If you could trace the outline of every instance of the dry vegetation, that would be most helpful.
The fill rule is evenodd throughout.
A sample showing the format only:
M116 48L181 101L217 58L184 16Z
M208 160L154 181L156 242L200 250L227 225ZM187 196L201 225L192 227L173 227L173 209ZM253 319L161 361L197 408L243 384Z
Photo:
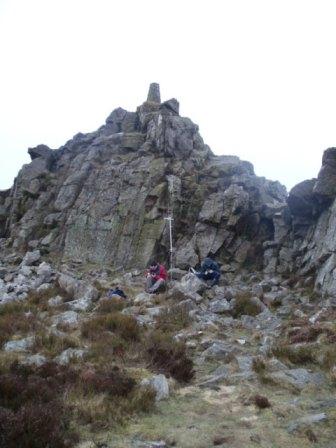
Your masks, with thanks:
M252 301L251 300L252 297L250 292L239 293L235 298L235 304L233 312L233 317L237 318L243 315L248 315L255 316L260 313L260 308L257 304Z
M105 332L111 332L119 336L126 341L136 341L140 339L140 328L137 322L133 317L122 314L118 312L113 312L105 315L97 316L83 323L81 329L81 333L83 337L94 341L101 338L102 334Z
M63 351L69 348L76 348L79 346L79 342L73 337L69 336L60 336L50 332L41 331L36 334L33 348L31 349L35 352L42 353L50 357L53 357L60 354Z
M191 380L194 374L192 360L188 357L185 344L174 340L172 334L189 325L190 321L187 310L180 307L173 307L159 317L156 328L150 331L141 325L132 317L121 313L126 302L115 298L101 300L95 310L81 325L79 329L63 328L68 333L62 334L52 331L43 324L55 310L47 305L50 298L60 294L66 302L67 295L56 286L40 293L32 292L24 303L16 302L0 307L0 344L12 339L34 334L36 340L30 352L43 354L50 360L66 349L87 346L88 350L84 358L64 367L51 360L40 367L25 366L17 360L0 363L0 447L13 448L19 446L23 448L64 448L73 446L78 438L72 428L87 426L93 431L110 428L121 424L136 414L152 411L155 405L155 392L150 388L138 385L143 376L133 373L147 367L154 372L161 372L183 383ZM43 321L39 316L42 310L45 316Z
M146 353L151 366L160 372L172 377L181 382L188 382L193 378L194 374L192 360L187 356L185 344L181 342L175 342L169 334L166 334L161 331L155 331L148 335L146 343Z
M271 405L267 397L257 394L252 399L252 401L255 405L257 407L260 409L263 409L271 407Z
M29 310L29 306L20 302L13 302L0 306L0 347L5 342L9 340L14 334L18 334L24 336L38 328L38 324L35 313L33 313Z
M280 343L272 348L273 355L285 361L295 365L303 365L312 364L319 365L323 370L329 371L336 363L336 349L335 345L336 337L336 329L334 324L326 323L310 324L305 318L301 319L296 318L288 322L283 328L283 335Z
M314 349L310 346L300 346L294 347L286 343L282 343L273 348L273 355L278 358L289 362L296 365L304 365L316 362L314 354Z
M188 310L185 306L176 306L176 305L165 309L158 317L156 324L156 328L163 332L168 333L176 333L181 330L185 328L189 325L191 321Z
M111 313L116 312L122 311L125 307L126 303L125 304L125 299L113 297L109 299L101 299L96 309L97 312L103 314Z
M70 430L70 415L69 410L62 400L61 390L69 383L69 379L73 380L72 371L65 371L58 367L48 364L38 369L33 369L13 363L7 372L1 372L0 377L0 447L43 448L47 446L54 448L60 448L71 446L75 439L75 435Z
M15 362L6 370L3 369L0 375L0 447L19 447L30 448L61 447L72 446L72 442L76 439L75 435L70 429L71 423L92 424L94 429L105 426L120 423L135 413L150 411L154 407L155 397L154 391L145 388L139 387L134 379L118 366L107 367L100 369L88 364L72 367L60 366L52 362L46 364L38 368L27 367ZM96 410L93 404L99 402L99 406Z

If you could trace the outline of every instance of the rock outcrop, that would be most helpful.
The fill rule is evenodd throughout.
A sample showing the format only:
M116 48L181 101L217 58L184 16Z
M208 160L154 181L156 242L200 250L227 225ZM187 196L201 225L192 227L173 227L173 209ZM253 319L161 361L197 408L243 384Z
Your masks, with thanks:
M175 263L182 268L197 263L210 252L216 253L219 259L230 271L251 263L262 269L266 241L273 241L281 231L278 218L286 206L286 189L278 183L255 176L252 165L234 156L215 156L201 138L197 126L190 119L179 116L179 105L175 98L161 103L159 85L151 84L146 101L133 113L120 108L114 110L100 129L88 134L78 134L59 149L53 151L43 144L29 150L32 161L21 169L10 191L0 192L0 235L17 250L30 248L52 253L63 259L73 259L127 268L143 267L153 255L167 260L168 248L168 235L164 218L169 212L174 214Z
M323 155L322 166L317 178L303 182L294 187L289 193L288 202L293 218L291 238L293 250L293 270L302 276L312 275L315 280L315 290L326 296L336 297L336 258L335 254L336 246L336 165L336 148L328 148Z
M222 272L238 272L241 267L262 270L268 275L291 275L308 276L317 291L330 296L336 296L336 237L336 148L330 148L324 152L321 170L317 178L301 182L291 190L288 197L285 188L278 183L255 176L252 164L230 155L215 156L201 138L197 126L190 119L179 116L179 102L175 99L161 102L159 85L153 82L149 89L147 100L132 113L118 107L111 113L102 127L90 134L78 134L59 149L53 150L44 145L28 149L32 163L23 166L10 190L0 191L0 237L5 245L22 252L39 250L42 254L51 253L58 260L73 260L111 266L116 269L143 268L152 256L168 262L169 246L169 232L164 218L172 213L174 220L174 263L179 269L194 266L210 253L214 253L222 265Z

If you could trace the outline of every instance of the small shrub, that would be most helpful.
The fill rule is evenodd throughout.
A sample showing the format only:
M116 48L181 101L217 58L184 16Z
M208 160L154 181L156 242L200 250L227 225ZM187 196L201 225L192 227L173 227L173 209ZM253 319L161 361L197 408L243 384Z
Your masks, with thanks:
M11 301L11 302L0 305L0 317L7 315L16 314L21 314L25 309L25 303L20 301Z
M229 439L231 438L227 437L218 435L213 438L213 446L222 446L231 440Z
M28 366L20 364L17 360L10 365L9 373L17 376L22 380L24 385L27 385L31 377L35 378L38 377L46 380L54 392L57 393L61 387L65 385L74 384L79 376L79 372L69 366L63 366L51 361L46 363L39 367Z
M16 410L20 405L22 401L23 393L25 386L22 380L19 376L11 374L4 374L0 376L0 406Z
M101 299L97 307L97 312L103 314L118 312L122 311L125 307L125 299L113 297L109 299Z
M258 357L254 357L252 363L252 369L258 374L263 374L266 370L266 365L262 358Z
M132 378L128 377L126 373L121 371L117 366L115 366L107 370L101 372L97 372L93 370L89 373L91 374L86 377L86 382L83 382L83 387L84 393L106 393L114 397L127 397L134 388L137 383Z
M105 315L96 317L83 323L81 329L82 336L89 339L94 340L101 338L101 333L104 331L109 331L117 334L126 341L136 341L140 339L140 328L136 320L131 316L124 315L116 312Z
M255 316L261 312L260 308L257 304L250 300L252 299L251 294L248 292L242 292L235 297L235 305L233 311L233 318L237 318L243 315L248 315Z
M296 329L291 330L289 333L289 342L293 344L305 342L312 342L316 340L319 335L323 333L323 328L319 327L312 327L307 326L307 327Z
M81 326L81 335L85 338L92 340L96 340L102 337L101 332L105 329L104 326L104 317L95 317L95 318L84 321Z
M38 352L42 351L47 353L52 356L55 356L59 354L63 351L69 348L78 348L78 342L74 339L68 336L58 336L52 333L47 334L46 333L36 334L33 350Z
M254 396L252 400L255 405L256 406L260 409L263 409L271 407L271 405L267 397L263 396L257 394L257 395Z
M132 393L128 402L129 403L128 408L128 413L132 414L133 413L148 413L154 408L155 404L156 392L150 387L139 387L134 389Z
M324 348L319 355L319 363L322 368L327 370L331 369L335 364L336 366L336 349L335 345L330 347Z
M76 420L85 426L90 425L90 430L95 431L105 429L109 429L117 423L120 424L124 422L115 403L103 395L89 397L87 396L82 397L77 394L76 399L73 405L75 412Z
M122 424L131 416L141 413L147 413L152 411L155 406L155 399L156 393L152 388L136 387L131 390L128 395L123 397L114 397L102 395L88 396L86 395L78 400L78 395L75 403L76 411L79 420L86 425L90 424L92 430L100 430L104 428L110 428L117 424Z
M64 302L71 300L73 300L73 296L66 291L60 287L59 283L56 281L54 285L50 285L48 289L40 291L34 290L29 291L27 301L28 304L35 305L39 305L39 308L44 310L48 308L47 300L58 295L64 298Z
M17 372L12 368L10 373L0 375L0 406L6 407L16 411L23 405L25 405L31 402L41 402L45 403L57 399L61 386L65 383L64 378L60 375L61 369L53 371L54 376L43 376L43 369L21 370L17 369ZM67 372L67 380L69 374Z
M120 313L113 313L107 316L106 322L107 328L110 331L115 332L120 335L124 339L130 341L134 341L139 340L140 336L140 328L136 320L132 316L124 315Z
M109 289L101 285L101 283L97 280L96 280L93 282L93 286L97 289L99 293L99 297L104 297L107 293Z
M281 344L273 348L273 355L281 359L287 360L294 364L301 364L316 363L316 359L312 347L307 346L293 347L285 344Z
M37 329L38 325L35 315L31 314L26 314L22 312L13 312L13 314L2 314L0 317L0 346L2 346L4 342L8 341L11 337L13 335L18 333L22 335L25 335Z
M186 307L176 306L168 308L161 312L157 319L156 324L156 328L163 332L171 333L175 333L185 328L190 324L191 320L188 311Z
M319 442L318 441L318 439L316 435L311 428L306 428L304 432L304 433L310 442L315 443Z
M121 358L123 359L127 351L127 342L122 338L117 335L111 334L106 334L103 338L93 341L86 359L92 361L96 364L106 365L109 361L113 361L117 358Z
M69 418L68 412L59 399L64 379L57 374L66 369L54 365L50 372L51 362L48 369L47 365L37 368L23 366L15 361L9 368L8 373L0 375L0 447L13 447L39 448L50 447L65 447L68 436ZM70 371L66 371L67 379Z
M148 336L146 351L150 364L158 370L171 376L181 382L188 382L194 377L193 362L188 356L187 357L185 344L181 342L175 342L170 336L159 331L155 331Z
M298 318L296 317L288 321L288 326L293 327L299 327L311 325L310 324L308 320L308 317L306 317Z
M331 344L332 344L336 343L336 332L331 332L333 333L329 333L327 336L327 341Z
M31 403L22 407L16 414L12 411L4 409L0 409L0 446L8 448L43 448L47 447L54 448L64 448L69 446L70 437L74 443L75 437L67 433L69 426L69 418L64 408L58 402L52 402L48 403Z
M40 291L34 290L29 291L27 299L27 302L34 305L41 305L46 303L49 299L58 295L60 295L61 291L59 287L55 285L45 290Z

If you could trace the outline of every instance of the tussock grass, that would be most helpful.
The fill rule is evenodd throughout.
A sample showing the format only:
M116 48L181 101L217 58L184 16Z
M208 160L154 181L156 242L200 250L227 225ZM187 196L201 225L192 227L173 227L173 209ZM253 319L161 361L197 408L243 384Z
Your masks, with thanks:
M262 358L260 357L255 357L252 362L252 370L256 372L257 374L261 374L265 373L266 369L266 365Z
M102 286L102 285L99 280L95 280L93 283L93 286L97 289L99 293L99 297L103 297L106 296L107 292L108 292L109 288Z
M0 305L0 317L16 314L19 314L25 311L27 311L27 307L25 302L23 301L19 301L15 300L17 301L13 301Z
M37 352L41 352L51 357L53 357L59 354L63 351L69 348L78 348L79 344L75 338L68 336L59 336L53 333L40 332L36 334L33 349L33 351Z
M313 363L317 363L314 352L314 349L310 346L304 346L294 347L284 343L276 346L272 349L273 355L279 358L290 362L297 365L303 365Z
M118 360L124 361L126 357L130 354L131 348L129 343L122 338L117 335L111 334L106 334L99 339L95 339L91 344L89 352L86 356L87 360L92 362L96 365L105 365L110 362Z
M125 299L119 299L115 297L110 298L112 299L105 298L100 300L100 301L96 309L97 312L101 314L106 314L111 313L118 312L122 311L125 307L126 306L125 301Z
M327 370L329 370L336 366L336 347L333 345L322 348L323 349L319 351L318 356L318 361L321 367Z
M136 341L140 339L141 330L137 322L133 317L114 312L104 315L95 317L95 318L83 322L81 329L81 333L83 337L92 340L96 340L101 338L102 332L111 332L116 334L126 341Z
M156 329L166 333L176 333L181 330L187 327L191 323L191 319L188 311L186 307L180 306L173 306L168 308L161 312L157 319L156 324Z
M53 285L50 285L50 288L41 291L35 290L29 290L28 296L26 300L27 304L34 305L38 305L40 310L48 308L47 302L49 299L58 295L62 296L63 298L67 298L68 294L63 290L60 287L57 282Z
M236 296L235 299L235 305L233 311L233 318L237 318L243 315L248 315L255 316L260 313L260 308L257 304L252 301L251 300L252 297L250 292L242 292Z
M129 418L135 415L152 412L155 407L155 393L151 388L145 387L135 387L133 391L126 397L120 397L112 399L104 393L92 395L83 395L77 391L69 395L68 399L73 407L76 421L80 424L90 426L91 430L96 431L104 429L110 429L124 423Z
M29 333L36 330L39 326L39 324L34 313L25 313L24 308L20 307L16 304L11 304L0 306L1 313L0 316L0 347L14 335L17 334L23 337Z
M160 372L172 377L181 382L190 382L194 375L193 364L192 359L187 356L186 347L183 342L177 342L172 339L170 335L157 330L149 334L146 343L146 352L150 365Z
M290 330L288 335L289 339L289 342L293 344L307 342L312 342L316 340L318 336L324 332L324 329L318 326L306 326L302 328L298 328Z

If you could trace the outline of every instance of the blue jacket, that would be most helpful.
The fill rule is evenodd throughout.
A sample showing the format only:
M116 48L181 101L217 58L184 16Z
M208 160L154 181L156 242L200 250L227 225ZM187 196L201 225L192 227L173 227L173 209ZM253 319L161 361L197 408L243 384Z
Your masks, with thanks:
M210 258L208 257L203 260L201 267L201 272L203 272L203 273L209 270L216 271L216 272L220 273L220 269L218 263L217 263L213 260Z

